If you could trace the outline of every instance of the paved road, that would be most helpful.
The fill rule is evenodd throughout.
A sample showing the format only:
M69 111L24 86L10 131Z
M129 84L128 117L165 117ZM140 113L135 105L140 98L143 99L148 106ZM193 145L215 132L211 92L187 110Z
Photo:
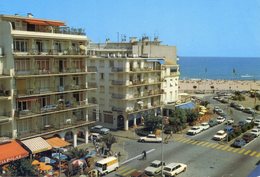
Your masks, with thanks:
M181 177L229 177L246 177L256 166L260 159L260 136L243 148L233 148L226 144L221 144L212 140L211 139L217 131L224 128L224 124L220 124L202 133L191 137L186 135L180 136L167 144L163 144L163 158L166 163L175 162L181 162L188 165L187 171L179 175ZM136 170L142 170L149 165L150 162L157 159L161 160L162 145L154 143L139 143L135 140L126 139L124 145L125 150L128 152L128 158L130 161L121 166L117 171L108 175L108 177L113 177L117 175L126 176ZM236 122L249 116L249 115L233 109L233 114L231 115L235 120ZM136 158L143 150L150 151L147 155L147 160L137 160L141 157ZM222 109L227 107L227 105L222 104L208 97L211 103L219 105Z

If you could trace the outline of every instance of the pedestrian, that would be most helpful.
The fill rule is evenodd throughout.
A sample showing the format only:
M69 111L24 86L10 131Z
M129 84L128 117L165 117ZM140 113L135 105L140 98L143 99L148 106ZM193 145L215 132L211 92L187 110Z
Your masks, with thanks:
M146 151L144 149L143 154L143 160L146 160Z

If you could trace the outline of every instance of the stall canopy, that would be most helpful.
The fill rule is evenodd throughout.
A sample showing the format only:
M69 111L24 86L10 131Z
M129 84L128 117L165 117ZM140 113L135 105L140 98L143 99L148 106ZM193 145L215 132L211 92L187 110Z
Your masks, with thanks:
M176 108L185 109L193 109L197 106L192 102L188 102L183 104L177 105L176 104Z
M21 145L14 140L12 140L8 142L3 143L5 144L0 144L0 165L2 165L10 162L13 161L23 158L27 157L29 154Z
M70 143L69 143L66 141L65 141L58 137L51 137L53 138L49 138L45 140L53 147L60 147L58 148L62 147L65 147L70 145Z
M41 137L37 137L35 138L30 139L22 141L21 141L31 152L33 154L39 153L45 151L52 149L52 146L46 141L42 138Z

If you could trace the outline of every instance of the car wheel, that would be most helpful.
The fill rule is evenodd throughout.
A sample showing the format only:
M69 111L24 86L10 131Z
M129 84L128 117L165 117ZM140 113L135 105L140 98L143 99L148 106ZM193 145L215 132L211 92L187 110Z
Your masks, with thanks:
M140 141L143 143L146 141L142 140Z
M187 171L186 170L186 168L184 168L183 172Z

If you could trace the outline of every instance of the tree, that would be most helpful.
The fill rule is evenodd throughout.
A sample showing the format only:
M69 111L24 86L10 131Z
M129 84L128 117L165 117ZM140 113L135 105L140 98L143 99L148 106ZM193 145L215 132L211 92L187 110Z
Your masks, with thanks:
M161 128L162 118L159 116L154 116L156 115L152 112L147 115L142 117L144 117L144 123L145 127L146 127L152 130L152 131L156 129Z
M179 119L180 121L180 123L187 123L186 111L183 109L177 109L179 108L175 109L175 111L174 111L169 115L170 117L170 122L173 122L173 119Z
M10 173L11 173L11 176L37 176L37 170L35 166L31 165L31 163L29 159L21 159L19 160L18 160L11 162L8 168Z
M191 123L197 120L199 115L197 111L189 109L186 110L187 122Z
M89 152L87 149L80 149L75 147L71 149L66 152L65 154L71 158L72 159L79 159L86 156Z
M109 134L104 135L101 139L106 145L109 151L111 151L112 145L118 141L116 139L114 135L113 137L113 135L109 133Z

